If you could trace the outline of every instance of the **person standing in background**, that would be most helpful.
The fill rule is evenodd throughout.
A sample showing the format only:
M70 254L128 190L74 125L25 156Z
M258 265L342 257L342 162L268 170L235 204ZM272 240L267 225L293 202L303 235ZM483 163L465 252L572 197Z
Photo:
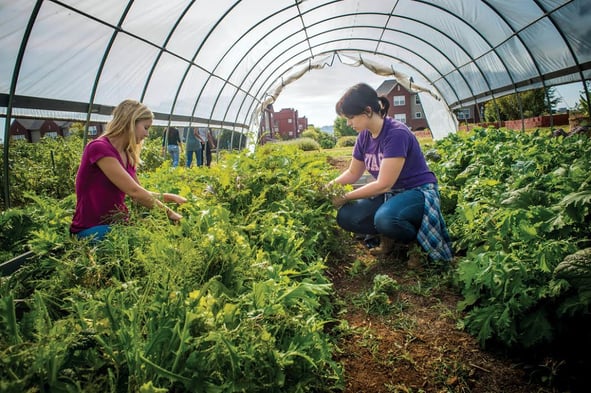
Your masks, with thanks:
M182 148L182 144L179 131L173 127L168 127L163 135L162 145L162 149L163 155L167 150L170 155L172 159L172 166L177 167L179 163L179 159Z
M189 128L186 139L185 143L186 157L186 167L190 168L193 160L193 156L195 156L197 161L197 166L203 166L203 153L202 144L204 141L199 133L198 128Z
M207 131L206 138L207 136L207 141L205 151L205 163L208 168L211 164L212 158L212 150L216 148L215 138L214 137L211 128L208 128Z

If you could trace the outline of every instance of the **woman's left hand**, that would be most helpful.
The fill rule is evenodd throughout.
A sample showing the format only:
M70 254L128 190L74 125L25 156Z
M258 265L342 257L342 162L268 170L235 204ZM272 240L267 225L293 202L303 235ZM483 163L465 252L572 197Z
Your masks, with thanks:
M348 202L348 201L344 195L338 195L332 198L332 203L335 208L339 208Z

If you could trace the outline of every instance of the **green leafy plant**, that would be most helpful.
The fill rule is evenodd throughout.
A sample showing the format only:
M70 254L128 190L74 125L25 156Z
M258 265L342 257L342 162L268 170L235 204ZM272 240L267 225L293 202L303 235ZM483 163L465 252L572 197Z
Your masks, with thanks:
M457 279L464 298L458 306L467 314L463 322L466 329L478 337L483 345L492 341L506 345L529 347L555 341L557 332L568 332L568 322L564 317L565 309L581 313L590 306L588 297L582 296L573 297L565 285L558 284L554 281L552 272L564 258L589 242L590 222L589 173L591 166L587 158L591 151L591 143L587 137L554 138L547 133L535 132L529 134L491 129L478 129L463 136L456 135L437 143L435 148L444 158L431 165L442 181L442 194L452 194L441 199L456 202L445 207L456 255L463 256L457 266Z

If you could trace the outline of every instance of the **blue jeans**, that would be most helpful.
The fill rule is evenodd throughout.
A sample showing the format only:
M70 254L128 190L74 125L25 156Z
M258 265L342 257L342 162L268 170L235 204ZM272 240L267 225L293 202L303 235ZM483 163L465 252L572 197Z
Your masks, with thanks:
M197 164L197 166L202 166L203 164L202 147L200 143L196 143L198 145L195 150L192 150L186 149L186 166L188 169L191 165L193 160L193 155L195 155Z
M91 227L81 231L75 234L79 239L90 237L94 237L91 240L92 243L97 242L103 239L110 230L111 229L109 225L100 225Z
M415 240L422 221L424 209L424 196L421 190L415 189L410 189L394 195L385 202L385 194L371 198L356 200L342 206L337 213L337 222L339 226L348 231L361 234L381 234L403 243L409 243Z
M171 155L172 161L172 165L173 167L177 167L179 163L180 150L178 145L168 145L167 148L168 153Z

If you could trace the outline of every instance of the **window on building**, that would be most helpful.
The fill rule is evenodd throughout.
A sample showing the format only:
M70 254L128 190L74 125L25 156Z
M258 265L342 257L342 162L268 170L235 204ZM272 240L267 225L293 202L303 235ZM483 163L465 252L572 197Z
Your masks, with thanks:
M402 113L403 114L394 114L394 119L395 119L404 123L406 123L406 114Z
M96 136L98 134L97 127L95 126L89 126L88 131L88 135L91 136Z
M470 119L471 117L471 112L469 108L463 108L456 111L458 120L463 120Z
M11 136L12 140L24 140L26 139L25 135L19 134L21 135L13 135Z
M424 116L422 116L422 112L415 112L415 119L420 119Z
M293 119L289 118L290 119L287 119L289 124L293 123Z
M57 138L57 132L46 132L44 135L44 137L53 138Z
M405 96L394 96L393 99L393 105L396 106L404 106L405 104Z
M416 94L415 97L415 104L421 105L419 104L421 104L420 99L418 94Z

